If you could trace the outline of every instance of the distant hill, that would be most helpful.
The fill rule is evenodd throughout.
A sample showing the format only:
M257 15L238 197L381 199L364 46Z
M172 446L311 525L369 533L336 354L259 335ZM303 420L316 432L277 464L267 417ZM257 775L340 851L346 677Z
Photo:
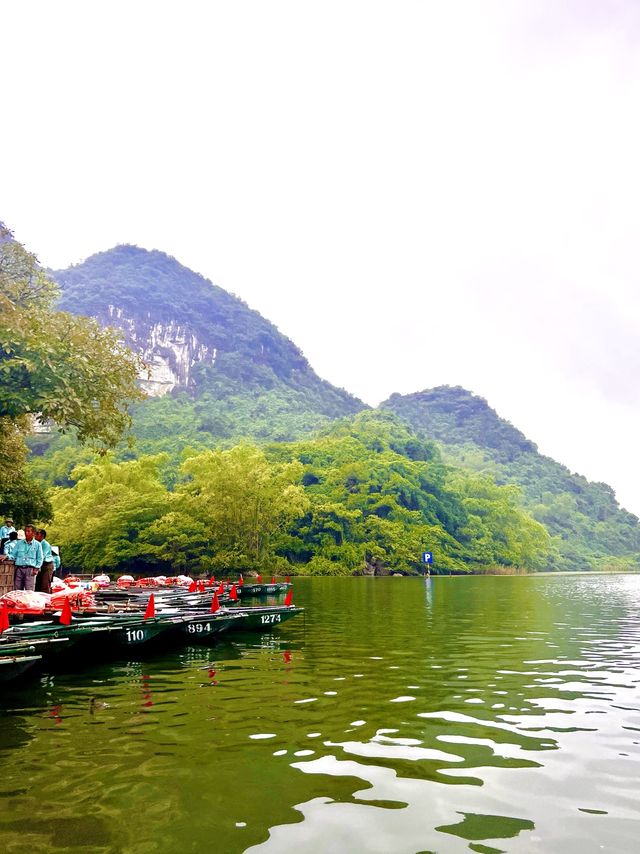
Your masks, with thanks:
M355 413L367 407L361 401L318 377L300 350L271 323L237 298L164 253L125 245L92 256L82 263L51 274L62 290L60 309L97 318L101 323L119 328L132 348L142 353L151 373L142 378L142 384L153 399L137 409L135 430L143 450L151 450L169 431L183 444L197 444L243 436L262 439L293 439L317 429L328 421Z
M558 548L557 568L595 568L612 556L636 561L640 550L640 524L637 517L620 507L610 485L591 482L550 458L539 453L535 444L493 410L485 400L460 387L444 386L408 395L393 395L380 406L395 413L414 429L421 438L437 440L441 445L444 457L450 463L491 475L500 484L517 484L522 488L526 505L536 519L542 522L555 538Z

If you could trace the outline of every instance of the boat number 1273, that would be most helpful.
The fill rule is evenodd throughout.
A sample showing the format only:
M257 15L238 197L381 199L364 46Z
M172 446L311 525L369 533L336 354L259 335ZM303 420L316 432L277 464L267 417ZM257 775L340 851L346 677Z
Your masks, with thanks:
M281 616L278 614L266 614L261 616L261 624L272 624L281 621Z

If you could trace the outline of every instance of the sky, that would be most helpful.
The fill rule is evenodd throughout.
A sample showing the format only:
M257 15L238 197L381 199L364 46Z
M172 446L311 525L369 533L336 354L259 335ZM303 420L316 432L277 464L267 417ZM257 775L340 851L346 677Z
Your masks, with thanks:
M411 393L443 384L463 386L483 397L549 455L590 479L611 483L622 505L640 515L640 339L639 237L640 219L640 4L634 0L347 0L196 2L0 0L2 108L0 218L47 267L62 268L122 242L164 251L256 308L299 346L319 375L375 406L394 392Z

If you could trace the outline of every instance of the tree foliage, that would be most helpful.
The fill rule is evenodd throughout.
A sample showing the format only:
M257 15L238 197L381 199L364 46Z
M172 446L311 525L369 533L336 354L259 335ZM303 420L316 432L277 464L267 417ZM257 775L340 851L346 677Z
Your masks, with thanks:
M4 518L9 514L18 526L23 526L28 522L39 520L46 524L52 516L52 507L43 484L25 473L25 463L27 452L25 437L28 427L27 419L11 419L3 416L0 420L0 515Z
M90 568L116 567L122 570L135 566L140 571L146 568L199 571L215 568L265 568L274 557L276 537L295 518L304 512L308 503L299 481L302 467L296 463L271 465L258 448L240 445L228 451L208 452L187 459L181 467L182 480L172 493L162 483L161 469L168 459L161 455L118 464L108 458L76 469L73 474L76 484L73 488L54 490L56 514L52 534L64 546L66 565Z
M499 484L517 486L522 492L522 502L528 513L545 526L552 537L553 547L549 560L552 569L589 569L610 563L613 557L637 565L640 561L640 522L636 516L620 507L613 491L607 484L590 482L584 477L571 472L563 465L539 453L536 446L511 424L498 416L485 400L461 388L441 387L409 395L393 395L381 407L398 415L423 439L436 440L446 463L482 475Z
M63 431L74 428L80 441L93 440L106 446L114 445L130 423L129 403L144 397L135 384L142 363L124 346L115 331L102 329L95 321L54 310L57 290L38 265L35 257L14 240L6 228L0 226L0 415L14 420L29 415L44 423L51 420Z
M75 485L73 489L60 488L53 491L55 520L50 532L51 537L64 546L64 564L85 569L91 572L117 566L123 571L135 567L142 569L170 564L170 559L163 560L162 550L146 541L143 535L146 529L170 508L171 497L161 482L159 470L166 459L161 456L147 457L124 463L114 463L108 456L92 464L78 467L74 472Z
M169 490L165 457L147 457L119 464L109 459L74 470L75 487L55 490L56 536L65 548L67 561L82 567L92 557L95 565L126 569L137 561L138 568L217 571L279 567L305 574L384 572L419 572L421 551L430 550L436 554L436 571L467 572L489 563L533 568L544 565L552 547L544 528L522 510L520 492L512 487L499 487L488 479L467 475L444 465L434 444L418 441L397 418L380 412L366 412L333 426L315 440L274 444L262 450L247 443L227 449L194 453L183 461Z
M263 568L274 557L275 537L303 513L308 502L299 483L302 467L295 462L286 464L270 464L262 451L253 446L241 445L228 450L207 452L187 459L182 466L182 472L186 480L175 491L182 517L200 521L209 533L217 564L227 568ZM163 530L163 520L159 519L158 529Z
M531 568L543 564L551 549L544 527L533 522L521 508L519 491L496 487L485 495L484 512L468 503L474 487L463 471L455 472L443 464L435 444L421 441L395 417L383 412L364 412L332 427L317 441L290 445L287 450L305 464L303 479L312 502L309 513L293 528L282 550L292 561L312 560L315 555L341 563L356 571L420 571L420 554L427 549L437 554L436 570L466 572L481 564L517 565ZM516 531L519 524L533 526L530 535L516 545ZM284 448L271 450L279 456L288 451Z

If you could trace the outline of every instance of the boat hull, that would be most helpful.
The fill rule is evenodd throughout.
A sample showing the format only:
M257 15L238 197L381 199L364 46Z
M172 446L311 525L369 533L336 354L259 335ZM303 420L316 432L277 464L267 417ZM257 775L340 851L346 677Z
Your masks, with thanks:
M42 662L42 656L38 655L25 655L21 656L14 656L10 657L0 656L0 682L7 682L22 676L23 674L37 665Z
M278 628L285 622L305 611L303 607L291 606L266 606L262 607L229 609L236 610L242 615L242 619L234 622L230 628L234 631L246 631L269 632Z
M236 585L237 594L242 598L246 598L286 594L293 584L287 582L277 582L275 583L245 583L241 585Z
M229 630L241 618L240 614L227 613L223 614L216 613L214 614L205 614L191 617L179 626L178 630L182 636L182 640L190 644L193 643L206 645L215 643L221 633Z
M16 643L10 644L5 642L0 649L0 682L5 682L16 678L42 661L42 655L38 654L35 646L24 643Z

